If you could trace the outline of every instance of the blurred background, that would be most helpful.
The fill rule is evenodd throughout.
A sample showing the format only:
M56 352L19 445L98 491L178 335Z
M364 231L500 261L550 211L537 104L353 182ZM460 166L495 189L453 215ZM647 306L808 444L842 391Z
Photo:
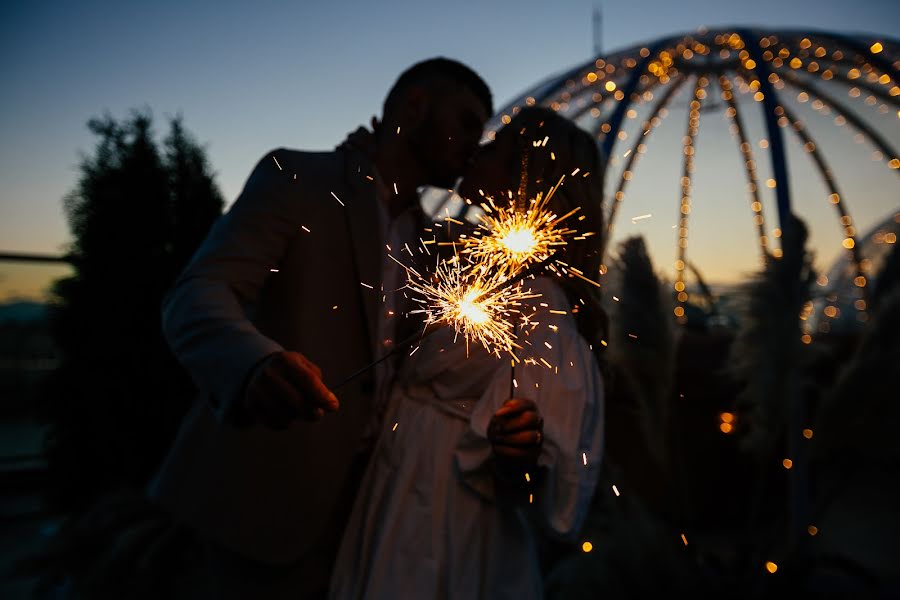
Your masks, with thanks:
M159 300L219 214L235 199L255 162L271 148L330 149L379 112L384 96L400 72L421 59L441 55L464 61L488 81L499 109L488 125L486 141L523 105L549 105L594 134L608 157L605 202L610 227L602 283L614 330L610 333L606 465L590 522L577 545L544 547L548 597L638 597L669 590L757 597L788 589L812 596L900 596L898 400L900 269L895 248L900 226L900 8L889 0L727 3L707 1L619 3L578 0L562 2L300 2L6 3L0 8L0 62L6 83L0 102L0 551L3 597L132 597L145 587L152 598L193 595L191 536L155 514L136 497L173 436L194 389L161 340ZM425 208L476 217L458 197L426 189Z

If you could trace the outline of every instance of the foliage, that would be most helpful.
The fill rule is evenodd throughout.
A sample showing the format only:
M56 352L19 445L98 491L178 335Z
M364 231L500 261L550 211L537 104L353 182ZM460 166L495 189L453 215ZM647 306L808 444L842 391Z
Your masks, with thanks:
M618 281L617 291L619 300L613 304L612 309L609 356L616 368L616 385L628 390L635 404L641 430L654 459L660 467L665 464L669 405L674 377L676 348L674 325L669 299L663 284L655 273L644 240L638 236L622 241L614 268Z
M150 115L138 112L120 123L109 117L89 121L89 129L99 138L94 154L83 158L79 183L63 202L73 238L70 249L75 275L56 282L51 317L54 336L61 353L61 363L42 400L41 413L49 428L46 451L51 475L49 498L57 508L69 511L82 510L106 492L126 486L142 486L170 443L194 390L189 378L174 360L162 337L159 308L164 294L222 209L222 198L209 171L204 152L175 118L161 152L154 139Z
M810 289L816 275L812 267L812 255L806 251L807 229L803 222L793 216L790 226L785 228L782 259L768 254L765 268L744 286L744 302L741 310L740 327L731 349L733 375L743 386L736 403L744 421L743 431L745 447L767 456L786 427L790 402L800 391L801 382L797 380L798 369L805 363L800 327L800 315L811 294Z

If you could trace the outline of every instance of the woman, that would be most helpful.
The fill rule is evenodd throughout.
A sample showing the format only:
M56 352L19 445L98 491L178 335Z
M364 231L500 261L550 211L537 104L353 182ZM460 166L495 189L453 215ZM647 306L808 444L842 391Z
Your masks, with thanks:
M540 276L524 284L542 296L528 301L538 326L520 340L524 361L515 366L516 398L510 398L510 359L495 357L479 346L454 341L454 332L446 327L425 337L418 350L400 367L381 435L344 536L332 580L332 598L539 598L543 592L533 527L565 540L576 536L592 499L600 464L603 393L602 379L596 357L605 324L595 287L578 278ZM580 205L571 227L598 234L565 246L561 260L594 278L598 276L600 239L603 231L601 204L603 163L591 136L550 110L531 108L523 110L479 153L461 188L462 195L479 201L478 190L500 196L525 184L528 197L549 189L564 174L568 177L549 202L553 211L561 215ZM523 159L527 161L527 181L521 182Z

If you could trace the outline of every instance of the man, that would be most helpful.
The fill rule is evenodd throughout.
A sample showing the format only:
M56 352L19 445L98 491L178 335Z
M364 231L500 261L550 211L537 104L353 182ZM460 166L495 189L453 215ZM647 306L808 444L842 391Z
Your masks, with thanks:
M478 75L458 62L438 57L415 65L401 75L384 101L382 121L372 120L374 142L366 153L353 143L368 136L356 135L332 152L271 151L260 160L234 205L215 226L164 302L163 323L170 346L202 391L151 489L151 496L206 540L217 594L230 597L293 598L323 597L326 593L331 567L377 427L378 410L391 376L390 366L364 374L333 393L329 388L392 347L404 309L401 294L390 293L404 283L385 246L414 247L421 215L416 188L427 185L451 188L476 149L492 107L491 92Z

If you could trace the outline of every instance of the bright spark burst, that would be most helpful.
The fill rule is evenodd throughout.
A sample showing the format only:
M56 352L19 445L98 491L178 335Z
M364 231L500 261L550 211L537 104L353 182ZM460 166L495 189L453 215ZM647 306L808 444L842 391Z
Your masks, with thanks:
M504 352L512 353L518 346L516 342L516 322L521 320L527 323L527 316L522 311L522 300L540 296L523 287L521 283L511 286L502 285L508 279L481 265L469 263L457 255L450 259L438 261L434 273L426 279L413 269L406 267L408 278L407 288L413 293L413 300L422 307L410 312L414 314L424 314L426 327L437 322L452 326L456 334L454 341L462 334L468 347L469 340L479 343L489 352L498 356Z
M480 223L472 236L460 240L462 252L470 261L481 263L508 275L513 275L523 268L545 259L560 246L566 245L568 238L577 232L562 225L563 221L577 212L579 207L560 217L550 209L548 205L554 193L563 182L562 178L546 195L542 191L534 198L526 201L523 197L510 198L508 202L499 202L492 198L481 204L484 211L479 217Z

